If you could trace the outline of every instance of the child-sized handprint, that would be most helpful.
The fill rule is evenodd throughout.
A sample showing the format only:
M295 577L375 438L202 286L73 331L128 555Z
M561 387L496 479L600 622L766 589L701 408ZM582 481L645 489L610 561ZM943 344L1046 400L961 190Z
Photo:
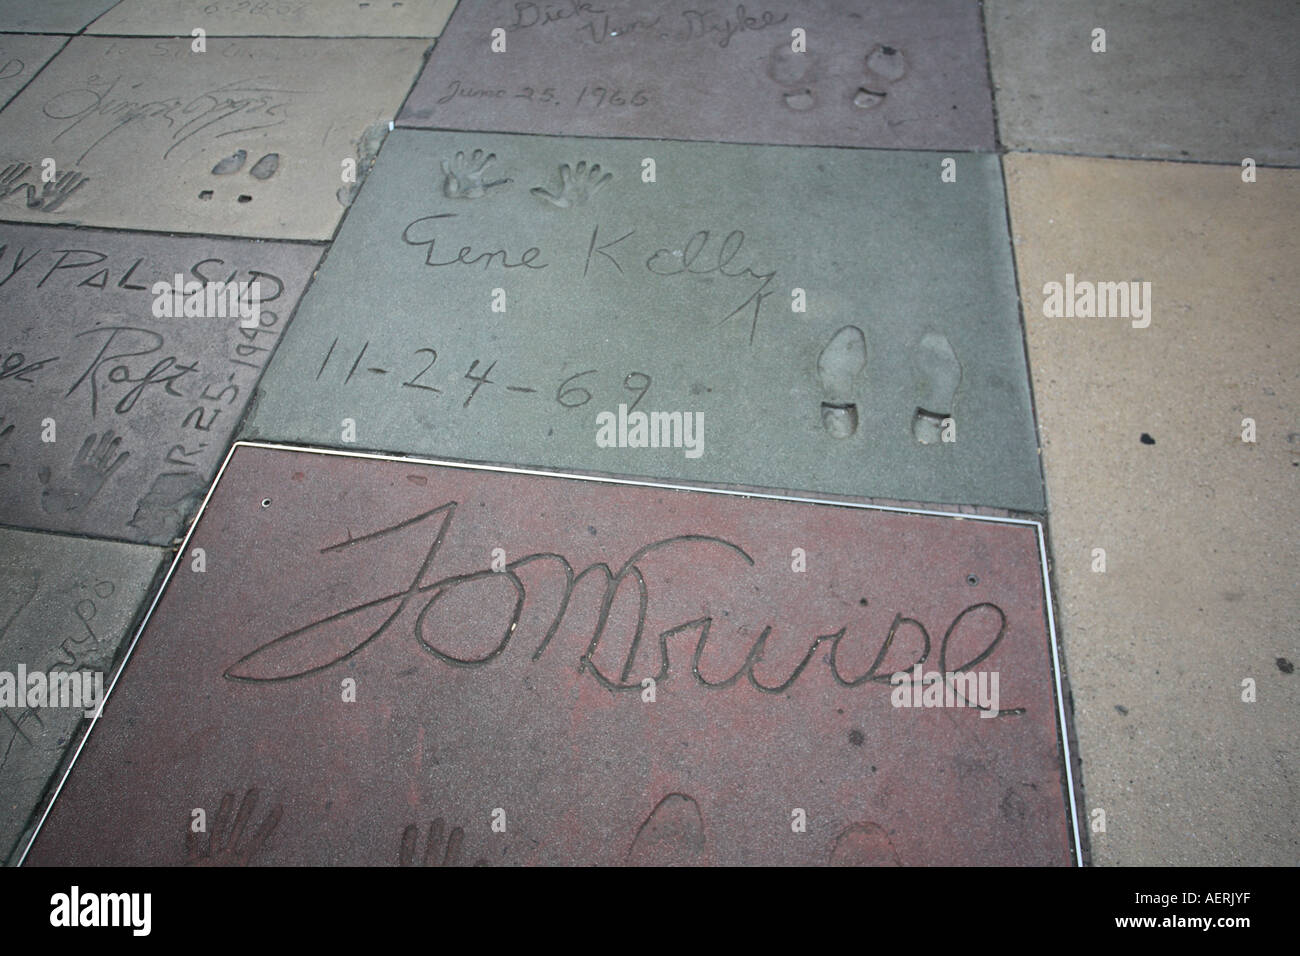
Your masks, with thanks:
M38 208L46 212L51 212L58 208L69 196L83 186L89 179L77 171L65 171L56 176L54 180L44 183L40 197L35 197L34 188L29 188L27 202L28 208Z
M568 208L585 204L591 198L613 178L612 173L601 174L601 166L595 163L589 167L585 161L577 163L573 169L566 163L558 167L561 183L559 192L554 194L542 186L535 187L530 191L532 195L559 208Z
M424 854L421 860L417 861L416 854L420 827L414 823L404 829L398 862L402 866L413 866L418 865L451 867L460 865L464 833L462 827L453 827L448 836L445 852L440 863L438 856L442 847L442 838L445 827L444 819L438 816L431 823ZM480 859L475 862L474 866L487 866L487 860Z
M109 478L129 457L129 452L117 453L122 440L109 429L99 436L94 433L88 435L72 465L55 477L48 466L42 466L38 472L38 480L45 486L41 493L41 506L49 514L60 514L79 510L96 495Z
M246 792L232 823L231 814L234 808L235 794L228 792L223 795L212 831L205 845L191 825L187 827L186 844L187 866L247 866L275 829L282 815L283 805L276 804L258 828L245 839L245 832L258 800L260 790L252 788Z
M449 198L459 198L472 199L482 197L488 188L508 183L509 179L501 179L487 183L483 183L486 167L496 159L495 153L484 154L484 150L476 149L467 160L464 151L458 151L450 164L446 160L442 160L441 167L445 176L443 186L444 194Z

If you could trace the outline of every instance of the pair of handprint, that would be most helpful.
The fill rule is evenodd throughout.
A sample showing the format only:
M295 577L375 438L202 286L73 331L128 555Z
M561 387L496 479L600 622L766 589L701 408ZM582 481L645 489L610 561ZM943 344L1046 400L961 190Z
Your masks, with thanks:
M191 866L248 866L278 825L283 813L283 804L276 804L257 828L250 831L247 826L260 797L258 788L249 788L232 820L235 802L235 793L226 792L220 803L212 832L205 842L191 827L187 828L186 843L187 864ZM423 855L417 860L417 848L420 828L415 823L404 829L399 854L399 865L404 866L460 866L464 834L462 827L452 827L444 845L445 820L439 817L432 820ZM480 859L474 865L487 866L487 860Z
M69 170L56 174L53 180L44 182L38 196L36 185L22 181L33 168L30 163L11 163L0 170L0 199L24 188L26 189L26 204L28 208L51 212L55 210L73 193L84 185L88 180L84 175L74 170Z
M610 172L603 173L600 165L580 161L573 167L566 163L559 167L560 187L555 193L541 185L529 190L533 196L558 208L566 209L585 204L614 177ZM472 199L482 197L487 189L511 182L508 178L485 183L486 167L497 159L496 154L477 149L467 158L463 151L458 151L451 163L444 159L441 164L444 175L443 192L449 198Z

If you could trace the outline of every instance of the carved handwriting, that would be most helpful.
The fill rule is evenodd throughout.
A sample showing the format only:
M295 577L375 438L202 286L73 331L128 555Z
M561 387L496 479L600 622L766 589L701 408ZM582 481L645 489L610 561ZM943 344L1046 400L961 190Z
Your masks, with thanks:
M542 551L517 558L499 571L487 569L446 576L428 583L441 549L450 536L458 502L451 501L391 526L321 548L322 556L341 552L409 530L430 535L432 539L407 588L346 608L272 639L230 665L224 675L228 680L257 683L283 682L323 672L355 656L404 620L419 649L450 665L472 668L488 665L522 636L520 626L526 604L534 599L516 571L537 561L563 573L563 585L542 599L558 607L530 659L539 660L561 628L576 587L590 575L605 583L592 638L578 659L579 672L588 672L605 688L616 691L638 690L642 676L653 676L658 683L668 679L673 666L668 643L681 634L698 634L690 667L695 680L707 687L723 689L745 678L757 691L779 695L794 685L822 647L835 682L849 689L866 683L889 684L892 672L925 663L932 651L932 640L922 622L897 613L871 666L860 675L845 675L837 664L837 651L848 633L847 625L833 632L813 636L807 651L785 680L767 684L755 674L776 626L764 626L737 671L720 679L709 679L699 669L715 618L711 615L693 617L658 632L659 666L655 675L632 674L652 600L661 600L664 607L675 607L673 595L652 594L642 564L655 557L687 563L707 553L710 568L723 561L754 567L754 559L740 544L710 534L687 534L663 538L639 548L616 571L602 561L577 571L562 554ZM1007 630L1007 617L998 605L980 601L957 614L938 645L940 671L967 671L994 653ZM430 625L440 602L461 588L472 588L481 583L489 586L471 591L486 616L497 610L507 620L501 633L473 635L486 650L479 653L453 652L443 642L455 636ZM618 597L629 594L637 600L636 626L623 666L617 674L604 673L594 661ZM997 633L973 659L957 664L949 659L950 642L964 620L978 611L997 615ZM905 628L914 628L924 641L919 655L904 668L881 669L897 636ZM462 621L452 630L463 632L469 626ZM377 626L356 626L383 619Z

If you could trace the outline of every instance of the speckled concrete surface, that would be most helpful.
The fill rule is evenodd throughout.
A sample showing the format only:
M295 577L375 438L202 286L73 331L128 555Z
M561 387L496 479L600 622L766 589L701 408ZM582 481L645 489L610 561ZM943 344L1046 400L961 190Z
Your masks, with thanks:
M1294 729L1300 724L1300 684L1290 665L1300 657L1300 571L1295 532L1300 523L1300 329L1296 322L1300 171L1260 170L1256 183L1244 183L1237 167L1009 155L1005 163L1047 485L1056 580L1090 814L1104 810L1106 830L1090 834L1098 864L1294 865L1300 856L1300 776L1295 763ZM1141 319L1044 317L1044 285L1066 282L1067 273L1080 282L1140 280L1151 284L1150 326ZM1246 418L1254 420L1255 442L1242 441ZM1243 702L1247 680L1254 682L1255 702Z

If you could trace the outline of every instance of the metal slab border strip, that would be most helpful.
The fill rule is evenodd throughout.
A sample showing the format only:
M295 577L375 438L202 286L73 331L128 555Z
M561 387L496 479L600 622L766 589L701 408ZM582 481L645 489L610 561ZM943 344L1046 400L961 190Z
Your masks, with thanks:
M155 595L74 754L47 805L16 865L22 866L64 787L153 614L181 562L187 554L189 543L217 487L235 453L240 447L424 465L649 488L840 507L1033 527L1037 537L1057 708L1058 734L1063 755L1073 840L1072 851L1076 867L1083 865L1078 816L1053 605L1044 533L1041 522L1025 519L967 514L845 501L682 485L662 482L460 462L426 458L244 440L233 443L215 476L164 578Z

